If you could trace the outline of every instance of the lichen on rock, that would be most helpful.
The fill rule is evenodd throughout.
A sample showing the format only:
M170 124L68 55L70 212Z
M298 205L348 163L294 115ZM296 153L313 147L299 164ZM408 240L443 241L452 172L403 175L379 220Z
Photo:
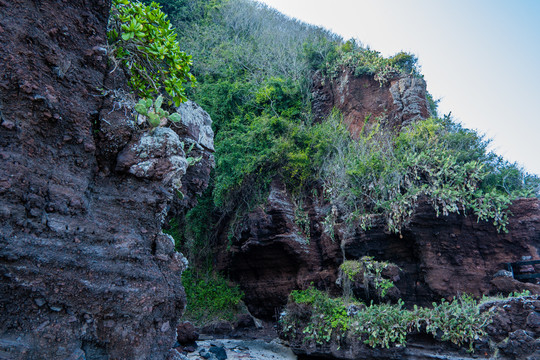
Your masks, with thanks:
M146 132L138 139L129 143L125 148L118 156L116 170L119 171L125 171L139 178L144 179L160 181L165 185L171 185L176 191L181 191L182 185L181 180L187 169L188 163L183 147L184 145L176 132L169 128L159 127L151 131Z

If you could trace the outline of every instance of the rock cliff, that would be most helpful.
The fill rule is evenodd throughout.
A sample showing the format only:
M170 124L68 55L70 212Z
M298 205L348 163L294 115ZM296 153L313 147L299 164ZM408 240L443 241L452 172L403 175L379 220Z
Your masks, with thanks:
M535 294L539 288L508 279L493 279L493 275L504 268L504 263L520 260L524 255L537 259L540 246L540 201L536 199L517 200L510 208L512 215L507 233L499 233L490 222L477 222L474 216L451 215L438 217L428 202L421 202L410 224L399 234L389 234L383 223L376 224L371 230L353 229L343 223L335 223L333 240L323 229L325 216L330 210L321 189L315 189L305 201L304 206L308 221L308 231L300 227L296 215L298 206L279 179L274 179L266 202L245 217L241 227L241 236L229 246L229 251L221 251L218 257L219 268L228 271L233 279L239 283L246 295L245 301L254 315L269 318L274 316L284 305L291 290L313 285L336 294L342 292L336 284L339 266L344 259L355 260L367 255L397 264L401 269L395 283L401 297L408 303L428 304L441 298L449 298L460 293L479 295L520 291L528 287ZM353 135L362 129L365 122L380 118L386 126L397 129L408 122L428 117L429 113L424 80L401 76L382 85L368 76L356 77L349 71L343 70L340 76L332 81L315 76L313 111L316 117L323 118L335 107L342 111L344 119ZM224 236L221 241L225 245L229 241Z
M425 202L419 206L409 226L399 235L387 234L383 223L366 232L358 230L351 233L342 230L341 242L347 259L355 259L367 255L394 263L401 268L400 278L395 284L404 300L420 304L429 304L434 300L441 298L450 298L463 292L477 296L522 290L522 283L514 281L505 288L497 281L493 281L494 274L506 268L504 263L518 261L524 256L538 257L538 250L540 246L540 201L536 199L522 199L515 202L510 208L512 215L507 233L499 233L490 222L477 222L473 215L466 217L454 214L444 217L437 217L431 205ZM537 288L531 287L530 291L537 292Z
M365 123L370 124L376 121L380 121L387 127L398 129L402 126L419 119L427 119L430 115L429 105L426 100L426 84L424 80L416 77L402 76L394 78L383 84L380 83L371 76L356 77L352 70L345 68L333 79L323 78L320 73L316 73L313 84L313 114L316 119L321 120L328 116L334 107L343 114L344 121L353 137L361 131Z
M175 340L175 328L185 306L185 297L180 278L187 261L175 251L172 239L161 231L162 223L172 208L179 212L195 203L195 195L207 186L209 173L213 165L213 136L208 115L193 103L183 104L179 110L184 120L180 126L143 131L134 124L127 104L130 100L121 71L112 72L107 63L106 30L110 1L42 1L17 0L0 2L0 145L0 358L21 359L163 359ZM196 164L188 167L187 157L201 158ZM193 142L193 152L185 153ZM180 202L178 192L185 196Z

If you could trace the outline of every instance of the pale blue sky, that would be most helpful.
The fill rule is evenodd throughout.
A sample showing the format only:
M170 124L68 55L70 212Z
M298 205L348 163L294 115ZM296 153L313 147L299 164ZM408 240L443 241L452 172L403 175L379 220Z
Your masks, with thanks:
M445 114L451 111L455 118L469 128L475 129L493 139L492 148L510 161L517 161L530 172L540 175L540 0L331 0L266 0L261 1L288 15L312 24L323 26L348 39L353 37L388 56L403 50L417 55L430 92L437 98L442 98L439 108L440 112Z

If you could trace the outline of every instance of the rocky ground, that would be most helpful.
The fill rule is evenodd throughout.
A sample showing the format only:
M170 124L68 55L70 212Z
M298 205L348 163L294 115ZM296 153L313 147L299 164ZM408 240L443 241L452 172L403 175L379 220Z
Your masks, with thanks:
M293 360L297 358L289 347L286 346L278 339L267 342L263 340L248 340L222 339L220 340L211 340L197 341L197 347L194 352L188 353L184 358L201 360L205 359L212 360L221 360L225 359L234 360Z
M278 336L275 326L271 323L261 322L248 315L238 316L244 321L237 321L235 326L225 321L217 322L198 329L189 322L183 322L177 328L177 346L172 350L168 360L203 359L217 360L230 359L256 360L260 359L267 360L284 360L297 359L292 351Z

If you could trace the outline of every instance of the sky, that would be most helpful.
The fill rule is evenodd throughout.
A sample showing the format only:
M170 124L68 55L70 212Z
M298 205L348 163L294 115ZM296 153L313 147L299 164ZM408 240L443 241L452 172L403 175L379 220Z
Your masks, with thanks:
M439 115L452 113L453 118L468 128L474 129L492 140L491 149L511 162L518 162L526 171L540 175L540 0L305 0L265 0L260 1L291 17L329 29L347 39L354 38L374 50L380 51L384 56L390 56L400 51L410 52L417 56L429 91L436 99L440 99Z

